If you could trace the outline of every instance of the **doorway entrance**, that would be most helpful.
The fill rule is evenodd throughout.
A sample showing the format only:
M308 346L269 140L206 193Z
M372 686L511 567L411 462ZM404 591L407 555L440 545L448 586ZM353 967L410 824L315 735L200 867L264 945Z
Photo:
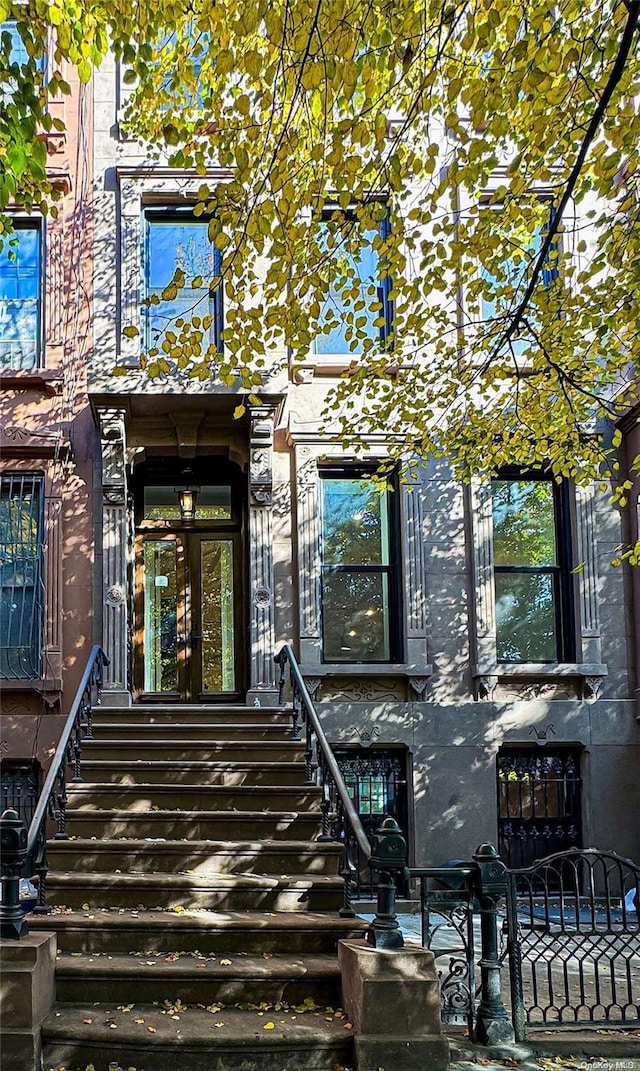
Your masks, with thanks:
M241 510L237 482L200 483L200 478L213 479L210 465L206 473L190 471L186 482L183 471L175 472L170 484L166 474L176 467L176 459L166 459L162 483L150 482L154 471L145 471L137 493L135 590L136 594L136 691L142 701L198 702L237 701L244 690L243 654L245 633L243 588ZM179 503L180 489L187 483L193 500L192 516L186 519ZM216 475L230 477L230 470Z

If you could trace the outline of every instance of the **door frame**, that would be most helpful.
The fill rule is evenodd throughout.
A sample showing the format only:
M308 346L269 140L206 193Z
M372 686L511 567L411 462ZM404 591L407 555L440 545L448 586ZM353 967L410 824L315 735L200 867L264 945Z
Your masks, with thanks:
M188 522L176 519L144 520L144 487L173 487L182 481L181 471L186 464L176 457L159 457L140 464L132 481L134 497L134 559L132 572L133 610L132 633L133 690L135 702L155 703L222 704L242 701L246 691L246 653L248 633L247 599L246 500L246 478L238 466L220 456L197 458L189 461L189 468L195 471L195 482L205 486L229 486L231 490L230 517L200 519ZM212 693L193 688L201 682L201 671L195 680L189 669L192 655L190 629L192 608L186 606L186 595L192 582L193 558L203 538L229 540L233 545L234 649L235 690L222 693ZM144 581L143 544L149 540L176 542L177 552L177 585L183 593L178 593L178 633L184 633L185 639L178 643L178 690L153 692L144 690Z

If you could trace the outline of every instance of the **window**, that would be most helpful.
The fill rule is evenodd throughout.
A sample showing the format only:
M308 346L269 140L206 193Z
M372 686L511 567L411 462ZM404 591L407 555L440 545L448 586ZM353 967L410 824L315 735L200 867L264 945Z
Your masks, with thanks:
M168 331L180 335L180 319L192 324L197 331L201 331L201 340L197 340L192 330L189 343L201 345L204 353L210 344L219 352L222 348L222 288L219 284L220 266L220 254L208 239L208 221L194 218L189 212L148 210L145 214L144 297L155 302L143 308L145 344L149 347L161 345ZM177 271L184 273L186 285L175 293L171 290L167 293ZM192 281L201 279L201 285L193 288Z
M321 476L322 544L321 588L323 661L328 662L391 662L397 658L398 615L393 491L381 489L369 474L324 471Z
M536 860L552 853L581 847L581 802L580 751L563 748L552 749L546 748L501 748L497 760L498 800L498 846L501 857L508 866L514 868L531 866Z
M537 230L532 243L522 244L517 238L512 238L510 242L513 253L501 266L505 275L499 281L487 268L483 268L481 274L484 285L481 296L481 320L488 325L495 320L499 320L514 312L527 286L533 265L542 245L547 226ZM544 289L548 289L554 279L558 278L558 243L554 240L540 277L539 283ZM533 338L529 337L514 337L511 341L511 347L514 354L520 357L530 346Z
M495 599L498 661L505 663L574 661L570 531L567 486L557 484L544 474L534 473L502 476L492 481Z
M0 254L0 369L33 369L39 365L41 352L41 229L37 223L15 220L15 233L5 238Z
M13 95L18 87L18 81L15 77L16 73L20 79L20 89L32 93L37 90L36 86L41 78L34 79L33 70L40 72L44 71L45 63L45 57L41 55L31 60L28 52L18 30L18 24L16 20L8 20L0 22L0 47L2 51L2 60L0 64L3 74L0 90L0 101L6 105L10 103ZM6 73L10 67L20 67L22 71L10 73L8 77ZM30 71L23 70L30 65Z
M389 221L386 215L378 229L362 230L353 215L347 215L342 225L332 221L333 213L328 211L323 217L323 233L320 241L331 257L329 291L320 313L319 326L329 328L328 333L318 333L314 346L316 354L335 354L362 353L365 339L378 340L382 348L389 342L393 321L393 307L390 299L391 280L384 270L378 246L389 235ZM353 323L345 322L345 313L352 313Z
M43 613L42 546L43 524L43 491L41 478L28 475L9 475L0 477L0 678L37 679L41 677L41 654Z

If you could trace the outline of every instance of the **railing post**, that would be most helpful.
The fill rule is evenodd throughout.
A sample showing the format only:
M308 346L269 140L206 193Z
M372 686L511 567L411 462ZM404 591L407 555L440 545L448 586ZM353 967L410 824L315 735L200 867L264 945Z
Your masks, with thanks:
M396 820L391 817L386 817L376 831L373 842L370 866L378 875L376 916L366 934L367 942L377 948L394 949L404 947L404 940L396 915L396 893L395 876L406 872L407 852L407 845Z
M507 898L507 918L508 952L512 1016L516 1043L524 1043L526 1039L526 1019L524 1003L522 979L522 959L520 937L517 914L517 906L515 876L509 875Z
M0 906L0 938L18 940L28 934L28 927L20 903L20 874L27 856L27 831L17 812L12 809L7 809L0 818L0 839L2 902Z
M507 893L507 869L493 846L485 843L478 847L473 857L476 867L476 891L480 906L481 952L480 966L481 974L481 1000L477 1010L476 1029L477 1040L483 1044L490 1045L514 1041L512 1026L501 995L501 968L498 950L499 946L497 914L497 904Z

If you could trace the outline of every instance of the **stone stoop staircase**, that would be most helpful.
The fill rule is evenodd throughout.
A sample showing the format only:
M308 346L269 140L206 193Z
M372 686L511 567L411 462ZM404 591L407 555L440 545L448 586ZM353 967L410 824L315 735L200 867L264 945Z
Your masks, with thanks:
M95 711L94 740L84 742L81 784L68 785L68 839L49 842L48 916L30 916L30 929L57 931L56 1003L43 1028L44 1067L83 1071L91 1063L97 1071L119 1068L141 1071L322 1071L350 1065L353 1043L351 1028L340 1009L341 991L336 951L339 938L363 934L365 922L338 917L343 894L340 845L316 840L320 830L320 789L304 785L303 745L291 739L291 719L285 712L266 708L150 706Z

